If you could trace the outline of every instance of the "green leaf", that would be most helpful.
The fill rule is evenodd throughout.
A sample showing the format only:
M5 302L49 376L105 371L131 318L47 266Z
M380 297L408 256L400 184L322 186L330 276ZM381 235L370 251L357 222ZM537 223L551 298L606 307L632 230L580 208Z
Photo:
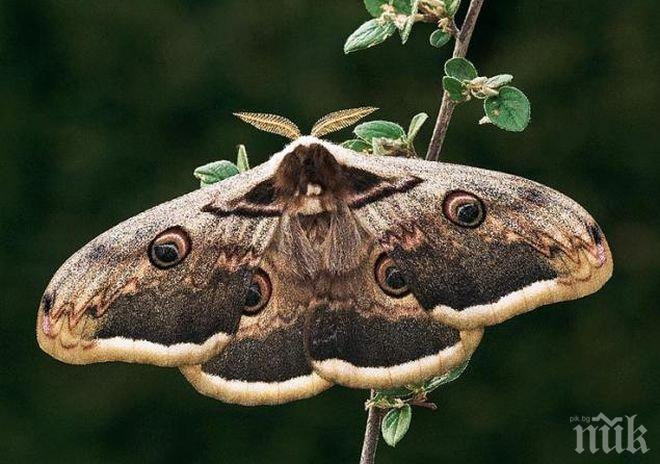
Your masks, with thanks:
M242 173L250 169L248 157L245 145L238 145L237 163L236 163L238 171Z
M382 137L377 137L372 139L373 154L381 156L410 157L415 157L416 154L413 148L403 138L393 139Z
M455 368L447 372L441 376L435 377L426 381L423 386L424 390L428 393L434 390L442 385L449 383L459 378L466 369L469 363L470 359L469 358L461 364Z
M415 23L414 18L413 16L409 16L407 19L403 29L402 28L399 32L401 39L401 43L404 44L406 43L409 37L413 27Z
M364 4L367 10L374 18L378 18L383 12L382 5L386 5L390 3L389 0L364 0Z
M200 187L206 187L238 174L239 174L239 168L233 163L226 160L221 160L206 164L195 169L193 175L200 180Z
M451 35L440 29L437 29L430 35L429 40L430 44L434 47L440 48L441 47L449 42L451 38Z
M403 28L399 31L400 33L402 44L406 43L410 35L412 28L415 23L415 14L417 13L418 9L419 0L412 0L410 7L411 12L405 14L409 15Z
M460 6L461 0L445 0L445 9L447 13L450 17L454 17L458 10Z
M394 0L391 2L397 12L402 13L408 15L416 14L418 9L418 0Z
M504 86L499 89L499 95L487 98L484 102L484 111L493 124L502 129L509 131L519 132L525 129L530 121L531 113L531 109L529 101L523 92L516 88L509 86Z
M345 141L341 145L342 147L358 152L367 152L371 148L370 144L360 139L353 139Z
M414 116L411 121L408 131L407 136L407 140L410 144L413 142L419 131L428 118L427 114L422 112Z
M359 138L369 143L371 143L374 138L379 138L396 139L403 138L405 135L404 129L399 125L395 123L387 121L376 120L376 121L365 122L355 127L354 132Z
M444 76L442 81L444 90L448 93L451 99L455 102L460 102L464 101L466 97L463 92L464 92L464 84L459 80L453 77Z
M445 74L448 76L453 77L459 80L471 80L478 77L477 71L473 64L469 61L463 58L452 58L445 63Z
M485 85L492 88L497 88L505 85L509 83L513 80L513 76L509 74L501 74L489 78L486 80Z
M390 410L383 419L381 429L383 438L388 445L393 447L404 437L408 430L411 422L412 411L410 405L407 404L400 408Z
M348 38L344 46L344 52L347 54L359 50L368 48L383 42L395 32L396 27L392 21L383 22L379 19L373 19L364 23L355 31Z
M390 150L392 141L391 139L383 137L374 137L371 142L372 144L373 154L379 156L387 156Z

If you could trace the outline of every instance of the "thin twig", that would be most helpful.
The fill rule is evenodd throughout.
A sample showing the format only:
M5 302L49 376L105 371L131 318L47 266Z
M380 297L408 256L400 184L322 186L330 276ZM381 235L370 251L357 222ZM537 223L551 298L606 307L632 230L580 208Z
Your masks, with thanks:
M380 435L381 422L386 410L371 405L368 410L368 415L360 460L360 464L374 464L378 442ZM371 398L375 397L375 391L371 390Z
M382 420L387 411L383 409L370 405L369 409L361 455L360 464L374 464ZM452 31L455 38L455 44L452 57L465 57L467 52L474 28L484 0L471 0L462 26L459 31L452 21ZM436 161L439 157L442 146L455 105L445 91L434 129L433 135L427 152L426 159ZM422 401L418 401L411 404L435 410L435 404ZM371 390L371 398L375 397L375 391Z
M444 92L439 112L436 121L432 137L428 149L426 157L427 160L438 161L442 146L453 111L456 105L449 97L448 93ZM455 44L453 52L453 57L465 58L467 52L474 28L484 0L472 0L469 6L462 26L455 39Z

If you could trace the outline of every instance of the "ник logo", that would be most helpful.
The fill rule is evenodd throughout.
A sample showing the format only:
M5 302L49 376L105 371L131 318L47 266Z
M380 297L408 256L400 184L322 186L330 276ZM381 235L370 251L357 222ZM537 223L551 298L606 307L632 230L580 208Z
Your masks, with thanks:
M605 414L601 413L594 417L572 417L570 422L582 422L590 425L585 426L581 424L576 425L573 429L576 433L576 444L575 451L581 454L587 451L592 454L602 451L607 454L613 451L619 454L626 452L633 454L640 452L645 455L649 450L644 437L647 431L646 427L642 425L635 426L636 415L623 417L616 417L610 420Z

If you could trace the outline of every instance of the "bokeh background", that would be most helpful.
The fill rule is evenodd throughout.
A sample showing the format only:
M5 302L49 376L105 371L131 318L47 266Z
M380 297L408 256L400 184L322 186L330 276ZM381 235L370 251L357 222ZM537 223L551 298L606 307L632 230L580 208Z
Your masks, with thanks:
M59 264L87 241L127 217L198 187L191 173L196 166L220 158L234 159L236 144L245 143L254 163L281 149L283 139L254 130L230 116L236 110L268 111L286 115L306 128L322 114L341 108L370 104L382 108L377 116L406 124L416 112L437 113L442 65L451 50L428 47L429 26L417 26L407 47L392 39L382 46L344 57L342 42L367 16L360 1L152 0L125 1L75 0L2 0L0 10L0 462L137 463L304 463L357 462L363 433L365 392L337 387L313 399L277 407L246 408L228 405L198 395L174 369L118 364L78 367L61 364L38 350L34 334L35 311L43 290ZM481 110L476 103L458 109L450 127L443 160L510 172L556 187L584 205L601 222L615 255L615 276L602 291L586 299L544 308L488 330L464 377L433 394L439 411L416 410L409 435L394 450L381 444L378 463L413 462L527 463L619 462L627 458L577 456L570 416L635 414L648 429L649 463L660 453L660 364L658 360L660 264L658 128L660 3L649 1L498 0L485 2L469 54L483 75L510 72L533 103L533 121L525 133L514 134L476 125ZM419 137L419 148L430 136L430 122ZM350 130L330 137L342 141Z

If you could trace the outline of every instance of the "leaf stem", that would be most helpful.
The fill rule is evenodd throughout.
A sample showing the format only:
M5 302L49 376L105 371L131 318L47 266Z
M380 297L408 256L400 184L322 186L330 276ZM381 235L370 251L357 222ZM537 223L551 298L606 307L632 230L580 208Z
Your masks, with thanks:
M426 160L437 161L439 157L449 124L456 104L450 98L447 92L443 92L443 96L439 112L436 121L433 133L426 156ZM464 58L467 52L474 28L484 0L471 0L463 24L455 37L455 44L452 57L457 57Z
M363 444L361 453L360 464L374 464L378 442L379 442L381 423L384 416L387 411L371 404L368 409L368 414ZM374 398L376 392L371 389L371 398Z

